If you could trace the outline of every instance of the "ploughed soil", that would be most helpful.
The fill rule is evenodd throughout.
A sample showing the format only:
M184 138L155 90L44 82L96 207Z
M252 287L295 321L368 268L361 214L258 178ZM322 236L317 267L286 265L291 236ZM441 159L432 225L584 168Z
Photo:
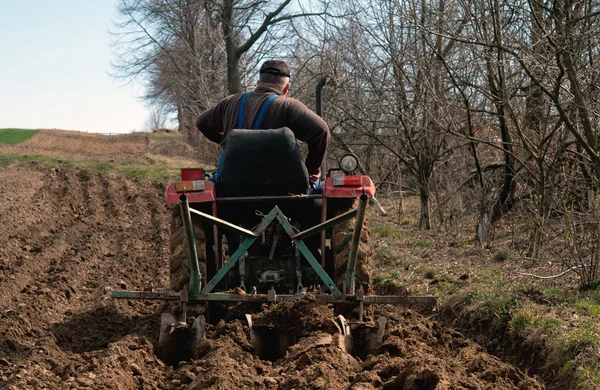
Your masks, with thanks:
M425 389L542 389L542 385L514 367L503 362L457 332L410 309L382 305L375 308L375 315L389 317L383 344L375 354L351 356L335 346L335 317L330 308L318 304L309 296L299 302L265 307L254 317L256 321L286 328L294 335L294 343L283 358L272 362L258 358L251 344L249 330L241 315L208 327L207 336L199 345L199 359L172 367L164 364L155 354L158 339L160 314L169 307L157 302L111 300L110 293L113 289L165 290L168 284L169 228L170 211L163 199L163 185L140 179L114 178L65 167L45 168L34 165L17 164L0 167L0 389L69 389L73 388L118 389Z

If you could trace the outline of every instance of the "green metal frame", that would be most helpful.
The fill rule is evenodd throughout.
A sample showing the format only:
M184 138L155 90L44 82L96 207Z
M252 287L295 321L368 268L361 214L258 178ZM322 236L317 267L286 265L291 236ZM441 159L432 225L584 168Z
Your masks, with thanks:
M355 293L355 286L356 268L358 257L358 252L360 241L361 241L362 231L368 197L364 194L359 197L359 203L357 211L357 216L353 232L348 262L343 284L344 293L350 295Z
M189 292L195 291L199 291L201 287L201 275L198 262L196 244L195 246L194 233L191 218L189 204L186 197L180 200L180 209L183 222L190 263L190 273Z
M310 251L303 240L329 228L334 225L354 218L359 210L354 209L301 232L297 232L277 205L266 215L258 226L252 230L248 230L208 214L196 210L189 207L186 196L181 196L181 208L187 240L191 243L188 247L190 258L190 283L188 291L189 300L192 301L199 298L203 300L230 300L233 294L217 293L211 293L217 285L238 262L247 250L266 229L272 222L277 221L282 227L331 293L334 300L343 300L344 295L337 287L334 282ZM236 250L208 283L202 289L199 281L200 276L191 224L191 213L205 221L243 236L244 239ZM163 294L128 291L112 291L112 297L126 299L173 299L172 294L168 298Z
M362 289L355 293L355 270L358 254L358 245L361 235L367 200L367 196L361 196L358 208L349 211L301 232L297 232L277 205L266 215L258 226L252 230L245 229L208 214L189 208L186 196L180 198L186 236L190 258L190 284L187 291L169 292L125 291L121 290L113 291L111 297L119 299L168 300L186 303L199 303L209 301L232 302L270 302L293 301L301 298L306 294L300 293L292 295L260 294L235 294L222 292L216 293L211 292L244 255L247 250L262 234L271 223L277 221L282 227L331 293L332 294L319 294L315 296L318 301L328 303L341 303L362 302L369 304L435 305L436 299L432 296L411 297L389 296L363 296ZM207 222L245 237L240 245L216 274L203 288L200 284L200 274L197 260L191 221L192 213ZM343 292L338 289L334 282L315 258L303 241L306 238L319 233L331 227L355 217L357 218L344 282Z
M302 299L306 294L302 293L291 295L288 294L276 295L270 298L268 294L238 294L232 293L221 292L217 293L211 293L194 297L188 297L187 302L192 304L210 301L229 302L251 302L256 303L279 302L288 302ZM362 298L365 304L387 304L418 305L431 306L435 304L436 298L432 296L386 296L366 295ZM113 298L126 299L160 300L167 301L182 301L181 292L159 292L137 291L113 291ZM337 298L330 294L318 294L313 296L318 302L329 303L352 303L358 301L356 295L348 296L344 294L341 298Z

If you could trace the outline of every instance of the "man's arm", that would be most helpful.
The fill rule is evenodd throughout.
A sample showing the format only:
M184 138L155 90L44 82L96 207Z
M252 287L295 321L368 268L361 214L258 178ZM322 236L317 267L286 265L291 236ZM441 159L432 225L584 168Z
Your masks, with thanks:
M294 108L294 112L290 128L294 131L296 137L302 141L307 143L308 147L308 152L305 164L307 168L309 175L317 177L320 175L320 168L323 161L328 144L330 140L330 134L329 129L324 120L301 103Z
M196 122L196 126L199 131L210 140L220 145L222 138L222 133L220 115L220 111L217 105L208 110L204 112L197 118Z

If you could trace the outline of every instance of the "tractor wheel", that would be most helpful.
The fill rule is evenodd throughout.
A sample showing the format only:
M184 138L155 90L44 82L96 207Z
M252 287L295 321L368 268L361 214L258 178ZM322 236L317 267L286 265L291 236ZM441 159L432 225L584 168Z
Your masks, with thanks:
M336 225L332 227L331 246L333 252L334 274L334 280L338 288L342 291L344 278L346 271L354 228L356 219L353 218L345 222ZM372 285L372 255L370 245L370 237L367 220L365 218L358 250L358 258L356 268L356 277L355 288L363 287L365 294L371 294L373 290ZM328 202L328 207L331 211L330 218L339 215L356 207L358 203L358 199L335 199Z
M190 275L189 270L189 257L182 217L179 204L172 207L171 235L170 242L171 255L169 260L170 282L170 287L172 291L179 291L189 284ZM194 232L199 268L201 275L202 287L206 282L206 235L202 223L192 218L192 225Z

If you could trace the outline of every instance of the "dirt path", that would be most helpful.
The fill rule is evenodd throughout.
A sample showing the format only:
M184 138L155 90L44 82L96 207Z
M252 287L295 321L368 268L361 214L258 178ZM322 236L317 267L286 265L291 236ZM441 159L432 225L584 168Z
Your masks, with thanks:
M167 273L169 213L162 196L162 187L145 180L115 179L63 167L50 169L29 165L15 165L0 168L0 388L15 389L93 388L98 389L254 389L541 389L541 385L514 368L499 361L457 333L406 309L381 307L376 310L390 318L387 335L378 354L358 360L327 344L310 348L310 341L327 334L326 324L334 315L308 300L284 308L292 313L301 313L309 329L283 359L275 362L263 361L253 354L247 329L242 321L236 320L209 327L209 338L201 344L202 358L174 369L164 365L154 353L162 304L154 303L110 300L110 290L123 288L140 290L151 287L160 290L167 287Z

